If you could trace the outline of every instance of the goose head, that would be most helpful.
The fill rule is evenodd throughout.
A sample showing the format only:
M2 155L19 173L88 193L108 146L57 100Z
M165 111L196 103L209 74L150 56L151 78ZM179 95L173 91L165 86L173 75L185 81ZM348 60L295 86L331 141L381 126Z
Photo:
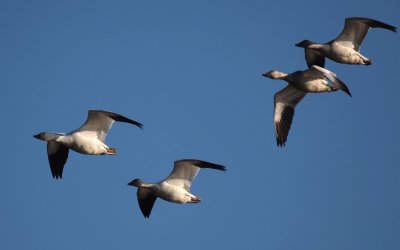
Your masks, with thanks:
M280 72L276 70L272 70L267 72L261 75L265 76L263 77L267 77L273 79L279 79L283 78L288 75L287 74Z
M134 179L134 180L128 183L128 185L132 186L139 187L143 186L144 182L142 180L138 179Z
M58 139L60 137L64 135L65 134L58 133L46 132L42 132L40 133L33 136L33 137L40 140L47 141L54 141Z
M45 132L41 132L41 133L34 135L33 137L40 140L45 141L55 141L62 136L64 136L64 134L60 133Z
M39 133L33 136L35 138L40 140L44 140L45 136L45 132L40 132L42 133Z
M310 48L311 45L315 44L315 43L309 40L304 40L299 43L295 44L295 46L305 48Z

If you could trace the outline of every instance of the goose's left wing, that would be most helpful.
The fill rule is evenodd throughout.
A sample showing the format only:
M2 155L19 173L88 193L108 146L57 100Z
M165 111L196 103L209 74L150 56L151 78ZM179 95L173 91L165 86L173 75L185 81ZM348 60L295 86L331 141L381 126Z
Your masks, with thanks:
M100 110L89 110L87 119L85 122L77 131L84 133L89 136L97 137L100 140L104 142L106 137L109 130L112 126L115 121L129 123L134 125L140 128L142 128L143 125L140 123L123 116L116 113Z
M192 183L196 177L201 168L209 168L218 170L222 171L226 171L226 168L224 166L204 161L191 159L186 159L180 160L174 162L174 167L171 173L166 179L168 183L184 188L189 191Z
M391 25L372 19L360 17L353 17L349 18L346 18L344 27L340 34L335 40L339 43L347 47L352 48L359 52L361 44L365 38L370 28L381 28L389 30L395 32L397 28Z

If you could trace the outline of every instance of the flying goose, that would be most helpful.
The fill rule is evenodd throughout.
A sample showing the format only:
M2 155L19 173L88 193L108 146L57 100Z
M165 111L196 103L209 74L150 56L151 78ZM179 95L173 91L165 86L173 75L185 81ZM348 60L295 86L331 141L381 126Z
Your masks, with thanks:
M139 206L145 218L149 218L153 206L157 198L158 197L169 202L180 203L198 203L202 199L190 193L190 189L191 185L201 168L209 168L223 171L227 171L224 166L204 161L191 159L182 159L174 162L174 168L167 178L157 183L148 183L136 178L127 185L138 187L137 195Z
M314 65L310 68L303 71L296 71L290 74L287 74L274 70L268 72L262 75L272 79L279 79L287 81L288 85L283 89L275 94L274 99L274 124L277 143L277 146L284 147L286 142L294 115L296 105L309 93L330 92L340 89L351 96L351 94L348 88L340 79L336 77L336 74L324 68Z
M368 65L372 64L372 61L360 53L360 47L370 28L381 28L396 32L397 27L372 19L360 17L353 17L349 18L346 18L344 28L337 38L327 43L321 44L315 43L306 39L294 46L305 48L305 56L308 67L316 65L324 67L326 57L336 62L344 64L359 64Z
M63 169L68 157L69 149L71 149L82 154L99 155L112 155L116 154L116 149L108 147L105 143L106 136L115 121L123 122L132 124L140 128L143 126L141 123L137 122L118 114L101 110L89 110L86 122L78 129L70 132L66 134L62 133L42 132L33 136L40 140L47 141L47 150L48 158L53 178L62 178Z

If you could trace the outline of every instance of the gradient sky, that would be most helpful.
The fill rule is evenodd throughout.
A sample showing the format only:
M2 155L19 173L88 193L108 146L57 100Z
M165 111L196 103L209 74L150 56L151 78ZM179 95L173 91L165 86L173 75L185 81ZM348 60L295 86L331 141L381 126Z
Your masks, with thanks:
M400 86L398 77L400 62L399 34L380 29L371 30L361 48L362 53L373 60L372 66L341 65L328 60L326 66L350 87L352 98L341 92L309 95L298 105L286 147L277 148L273 126L273 95L287 84L282 81L271 81L260 74L275 69L288 73L306 68L303 51L293 45L305 39L326 42L336 37L342 29L345 17L358 16L369 17L400 27L399 0L381 1L367 4L361 1L186 1L37 1L1 0L0 5L0 102L3 112L0 172L0 249L214 249L335 250L339 249L400 250L400 121L399 110ZM61 181L52 178L46 154L46 144L31 136L42 131L68 132L79 127L85 121L88 109L103 109L119 113L144 124L144 130L122 123L113 124L106 144L119 150L116 156L89 156L71 152ZM226 165L227 173L207 169L200 172L190 191L204 199L202 203L182 205L157 200L149 219L144 219L137 204L136 189L127 185L134 177L156 182L168 175L176 159L195 158Z

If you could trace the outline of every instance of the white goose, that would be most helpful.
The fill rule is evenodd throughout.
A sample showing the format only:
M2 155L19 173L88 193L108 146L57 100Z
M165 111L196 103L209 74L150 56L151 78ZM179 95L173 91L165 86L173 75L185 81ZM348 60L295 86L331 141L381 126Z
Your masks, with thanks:
M137 195L139 206L145 218L149 218L151 211L156 199L158 197L167 201L177 203L198 203L202 199L190 193L190 189L191 185L201 168L209 168L223 171L227 171L224 166L204 161L191 159L180 160L175 161L173 170L167 178L157 183L148 183L136 178L127 185L138 187Z
M336 77L336 74L326 69L315 65L308 69L303 71L297 71L290 74L287 74L274 70L268 72L262 75L272 79L279 79L287 81L288 83L287 87L276 93L274 97L274 123L277 145L281 147L285 145L292 121L296 105L305 97L307 93L331 92L340 89L351 96L351 94L348 88L340 79Z
M316 65L324 67L326 57L336 62L344 64L357 64L368 65L372 64L372 61L360 53L360 47L370 28L381 28L396 32L396 27L373 19L358 17L353 17L345 19L345 25L342 31L337 38L327 43L321 44L315 43L308 40L305 40L295 45L299 47L305 48L305 56L308 67Z
M99 155L112 155L116 154L116 149L108 147L105 143L105 139L109 130L115 121L124 122L132 124L142 128L143 125L137 122L118 114L106 111L98 110L89 110L86 122L78 129L70 132L66 134L62 133L42 132L33 136L40 140L47 141L47 148L48 158L53 178L62 178L63 169L68 157L69 149L71 149L82 154Z

